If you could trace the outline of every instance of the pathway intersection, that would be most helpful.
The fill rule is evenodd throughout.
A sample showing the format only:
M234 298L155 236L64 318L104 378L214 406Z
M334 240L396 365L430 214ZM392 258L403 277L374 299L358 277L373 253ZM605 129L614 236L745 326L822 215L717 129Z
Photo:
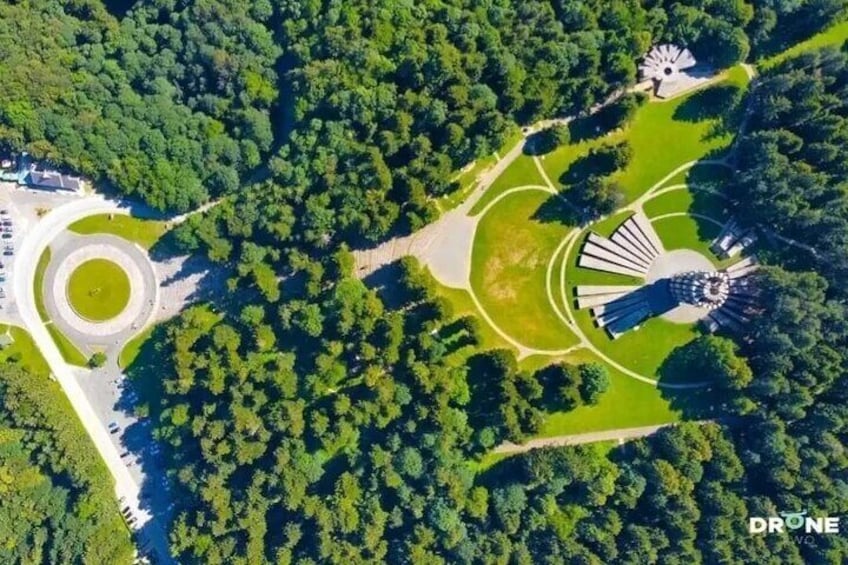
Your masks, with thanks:
M570 309L566 288L567 275L566 268L567 261L586 227L570 230L550 259L546 272L546 293L551 308L559 320L578 337L579 343L567 348L556 350L541 349L528 346L506 332L494 322L470 284L471 260L474 238L478 224L495 205L512 194L533 190L560 195L536 156L534 162L546 184L518 186L504 191L486 205L481 212L472 216L470 212L497 178L525 149L527 141L526 137L483 177L474 191L459 207L443 215L439 220L410 235L390 240L373 249L354 251L357 277L363 278L406 255L412 255L428 268L434 277L443 285L467 291L479 314L498 335L517 350L518 358L522 359L532 355L562 356L580 349L586 349L629 377L654 386L671 389L691 389L705 387L709 382L677 383L666 383L632 370L613 360L593 344L577 324ZM700 160L685 163L675 168L634 201L609 215L596 219L595 223L624 212L641 213L646 202L660 195L689 186L685 184L666 185L671 179L695 166L709 166L730 167L725 160ZM553 284L554 268L558 257L561 262L559 302L555 299ZM698 214L690 214L719 224L718 220ZM540 130L540 126L535 126L527 134ZM711 190L705 187L689 187L695 189Z

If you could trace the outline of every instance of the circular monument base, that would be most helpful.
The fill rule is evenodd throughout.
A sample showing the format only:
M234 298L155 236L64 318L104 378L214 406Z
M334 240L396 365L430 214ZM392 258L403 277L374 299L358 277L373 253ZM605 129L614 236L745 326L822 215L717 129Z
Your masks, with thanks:
M679 249L665 252L656 258L651 265L646 275L646 280L648 284L670 279L676 275L691 271L713 271L717 268L709 259L700 253L689 249ZM706 317L710 313L709 309L686 304L679 304L673 308L661 314L660 317L674 323L689 324L694 323Z

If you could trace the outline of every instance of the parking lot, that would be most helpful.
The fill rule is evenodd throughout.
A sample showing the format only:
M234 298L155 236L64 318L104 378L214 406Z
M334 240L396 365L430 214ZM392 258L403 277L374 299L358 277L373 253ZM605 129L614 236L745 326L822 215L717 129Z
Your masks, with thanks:
M39 217L54 207L79 199L79 195L24 188L10 182L0 182L0 323L22 325L22 321L19 316L14 291L14 266L22 240L28 228L36 223ZM26 258L34 262L38 261L39 257Z
M14 300L13 267L21 232L27 223L27 221L14 204L7 189L0 191L0 321L20 325Z

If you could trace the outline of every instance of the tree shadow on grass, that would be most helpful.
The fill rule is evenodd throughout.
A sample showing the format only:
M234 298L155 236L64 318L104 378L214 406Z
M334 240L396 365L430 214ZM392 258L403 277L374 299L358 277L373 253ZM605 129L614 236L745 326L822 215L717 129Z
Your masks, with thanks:
M664 360L658 371L658 382L662 384L669 384L706 383L705 386L684 389L676 388L660 387L661 395L670 402L672 410L679 410L685 420L716 418L728 414L726 405L727 391L717 383L712 382L713 376L707 375L693 374L685 345L677 348Z
M185 254L187 251L182 250L176 238L176 234L174 229L170 229L158 239L154 245L149 249L148 253L153 260L158 261L162 261L177 256Z
M678 121L693 122L698 122L715 119L723 118L737 106L742 97L742 91L739 86L732 84L717 84L697 91L685 99L674 111L673 119Z
M539 131L527 136L525 143L522 149L523 154L530 156L540 156L548 154L554 151L557 147L551 140L549 136L543 131Z
M590 153L575 160L563 174L558 178L562 184L569 185L579 184L592 176L606 176L616 171L608 156L601 153Z
M572 143L577 143L599 138L609 133L616 128L610 126L610 114L613 110L609 105L594 113L594 114L578 117L569 122L569 132Z
M397 310L410 303L410 298L404 290L402 285L397 283L404 277L403 268L398 260L380 267L362 279L363 283L368 287L376 291L378 296L388 310Z
M717 237L721 230L721 226L717 225L710 221L699 217L694 217L698 239L703 242L710 244ZM721 222L723 218L718 217L714 220ZM714 257L718 257L710 250L709 253ZM705 215L712 216L709 212Z
M704 137L705 141L736 133L741 125L744 114L745 107L742 88L734 84L718 84L699 90L688 97L681 105L677 107L673 115L674 120L693 123L708 121L712 122Z
M481 473L477 474L476 481L477 484L490 488L521 482L526 475L524 455L520 454L516 454L499 461Z
M724 192L727 186L733 179L733 171L728 167L707 163L697 163L687 171L685 184L692 185L696 185L700 187L705 187L718 192Z
M459 351L467 347L476 345L476 342L471 334L465 328L461 319L457 319L452 322L445 325L438 329L437 335L442 342L446 347L446 355L450 355Z
M543 223L550 223L557 224L568 227L573 227L579 225L581 220L581 214L559 194L552 194L538 207L532 215L530 219Z

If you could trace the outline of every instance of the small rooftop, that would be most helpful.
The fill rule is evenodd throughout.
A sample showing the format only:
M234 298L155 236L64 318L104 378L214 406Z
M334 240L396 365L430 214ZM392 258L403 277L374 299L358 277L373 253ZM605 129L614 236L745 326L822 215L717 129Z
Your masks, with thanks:
M81 177L64 173L44 162L35 162L26 152L20 156L17 178L17 183L34 188L38 188L78 192L82 190L83 184Z

